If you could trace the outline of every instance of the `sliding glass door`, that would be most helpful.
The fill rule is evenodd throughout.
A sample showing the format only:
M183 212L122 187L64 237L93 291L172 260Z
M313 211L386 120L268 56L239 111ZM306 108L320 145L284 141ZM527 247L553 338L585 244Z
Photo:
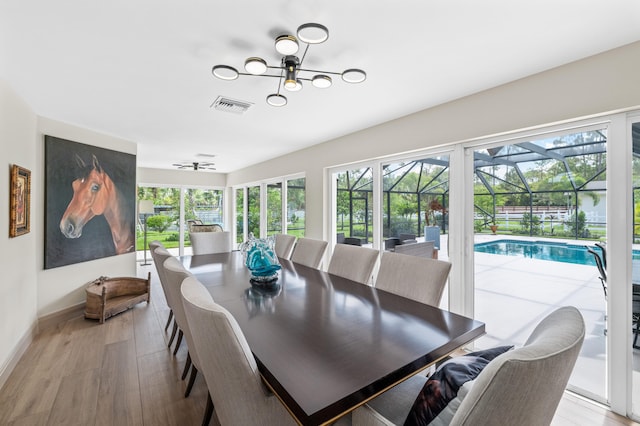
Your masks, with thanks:
M607 243L606 176L607 142L607 126L595 127L543 135L473 149L474 226L475 318L486 323L487 334L476 341L477 348L485 348L507 344L523 345L533 329L541 319L560 306L573 305L579 309L587 323L585 342L570 380L570 387L603 402L607 402L607 295L593 254L602 255L597 245Z

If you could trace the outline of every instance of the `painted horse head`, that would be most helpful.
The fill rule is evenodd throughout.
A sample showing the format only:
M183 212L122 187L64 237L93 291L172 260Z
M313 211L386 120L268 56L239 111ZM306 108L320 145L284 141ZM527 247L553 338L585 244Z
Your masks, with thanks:
M122 207L119 192L111 179L100 165L94 154L92 158L92 164L88 165L76 154L76 161L80 171L79 177L72 182L73 196L60 222L60 229L63 235L68 238L80 238L83 228L94 216L103 215L109 224L117 254L133 250L133 234L128 230L123 218L126 213Z
M95 216L103 214L110 197L110 189L105 186L105 180L110 180L101 167L95 155L93 157L93 164L89 167L76 153L76 161L80 170L80 176L72 182L72 187L74 192L73 197L61 219L60 225L60 229L64 236L68 238L79 238L82 234L83 226Z

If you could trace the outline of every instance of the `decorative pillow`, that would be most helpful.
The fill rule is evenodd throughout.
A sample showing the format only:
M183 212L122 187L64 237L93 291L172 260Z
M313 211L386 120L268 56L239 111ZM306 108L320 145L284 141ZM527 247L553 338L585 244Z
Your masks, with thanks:
M513 346L501 346L494 348L475 352L446 361L431 375L418 395L404 424L406 426L426 426L457 396L459 388L465 383L475 379L489 362L501 354L513 348Z

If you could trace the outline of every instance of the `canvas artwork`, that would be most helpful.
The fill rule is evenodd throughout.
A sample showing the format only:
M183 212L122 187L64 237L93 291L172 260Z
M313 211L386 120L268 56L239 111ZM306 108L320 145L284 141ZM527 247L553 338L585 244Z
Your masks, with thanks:
M135 155L115 151L45 135L45 269L67 265L135 251L135 232L136 160Z

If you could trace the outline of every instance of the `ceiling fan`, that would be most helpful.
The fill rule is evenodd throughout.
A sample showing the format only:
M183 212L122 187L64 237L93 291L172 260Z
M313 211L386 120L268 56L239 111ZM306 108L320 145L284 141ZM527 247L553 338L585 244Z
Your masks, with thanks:
M187 162L183 163L174 163L173 166L179 169L191 169L195 171L200 170L216 170L215 166L214 168L215 163L207 162Z

